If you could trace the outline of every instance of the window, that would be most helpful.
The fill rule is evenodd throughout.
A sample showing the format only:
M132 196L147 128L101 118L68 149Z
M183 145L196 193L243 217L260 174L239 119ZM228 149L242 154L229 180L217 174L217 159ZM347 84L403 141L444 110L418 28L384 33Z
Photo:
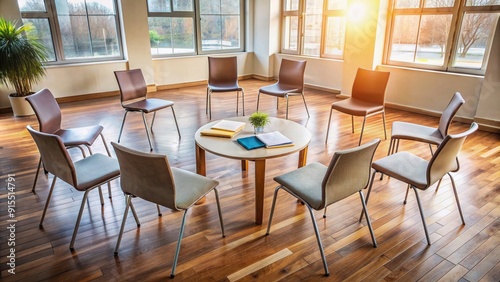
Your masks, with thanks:
M500 0L392 0L391 22L389 26L389 37L387 43L386 64L477 74L484 74L493 35L500 12Z
M116 4L114 0L18 0L23 22L32 24L37 35L49 51L49 60L56 63L98 61L122 58L121 43L118 30L118 17L116 11Z
M148 0L148 20L152 56L187 55L226 52L243 51L243 19L244 11L243 0Z
M344 50L346 23L346 9L347 5L346 0L283 0L282 21L282 53L294 54L342 59Z

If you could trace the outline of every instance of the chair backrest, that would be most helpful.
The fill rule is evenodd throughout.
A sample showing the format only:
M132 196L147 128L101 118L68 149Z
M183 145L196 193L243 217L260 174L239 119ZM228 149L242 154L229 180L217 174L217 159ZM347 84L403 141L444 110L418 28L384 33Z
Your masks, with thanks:
M232 84L236 83L238 79L237 70L237 57L208 57L209 72L208 85L217 85Z
M36 143L44 165L44 168L55 176L75 187L76 185L76 172L72 161L60 137L56 135L37 131L28 125L27 129Z
M332 158L322 182L322 189L324 204L327 206L345 198L367 187L369 183L370 179L371 166L374 154L376 149L380 143L380 139L375 139L372 141L364 144L358 147L353 148L336 152Z
M281 62L278 80L278 83L290 86L294 88L299 88L299 92L303 92L304 82L304 77L305 69L307 61L298 61L294 60L282 59Z
M122 104L125 102L136 99L141 98L145 99L147 94L147 86L141 70L139 69L132 69L134 70L116 71L114 73L116 78L119 86Z
M168 208L177 209L175 205L175 187L172 172L167 157L164 155L145 153L127 148L114 142L111 142L117 156L120 168L121 182L121 188L124 193L136 196L148 201L159 204Z
M449 128L453 119L460 107L464 104L464 100L459 92L456 92L453 96L449 103L442 114L439 121L439 125L438 129L442 136L444 137L449 134L448 133Z
M26 99L29 103L33 109L37 117L39 124L39 130L42 132L51 134L56 132L61 129L61 123L62 117L61 113L60 108L56 100L52 94L48 89L42 89L34 94L27 96Z
M385 72L381 71L358 68L353 84L351 96L353 98L361 100L379 105L384 105L386 89L389 78L390 72Z
M427 179L427 188L442 178L446 174L450 172L456 171L459 169L459 165L457 157L466 138L468 136L474 132L478 129L477 123L473 122L468 130L464 132L457 134L447 135L439 146L429 162L426 175Z

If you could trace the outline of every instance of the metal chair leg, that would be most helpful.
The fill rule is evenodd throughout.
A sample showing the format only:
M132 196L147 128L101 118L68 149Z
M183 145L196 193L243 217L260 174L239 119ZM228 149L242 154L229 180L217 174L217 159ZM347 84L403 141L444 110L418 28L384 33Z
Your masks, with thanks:
M153 126L155 119L157 111L156 113L156 110L153 114L152 123L151 121L150 130L153 134Z
M325 140L325 144L327 143L329 134L330 127L331 121L331 119L333 108L331 108L330 111L329 119L327 128L327 132Z
M324 269L325 271L325 276L329 276L329 272L327 263L323 248L322 242L320 237L319 230L317 226L316 221L314 217L314 214L309 204L306 204L306 206L307 206L311 216L311 218L315 232L316 237L320 252L322 257Z
M421 202L418 195L417 188L413 187L412 187L415 193L419 209L419 210L421 217L424 229L424 230L428 245L431 245L431 243L427 228L425 220L425 218L422 207Z
M54 189L57 178L57 177L54 176L49 193L47 197L47 198L42 215L39 225L39 227L43 227L43 224L44 218L46 214L47 209L51 198L53 190Z
M385 112L386 111L382 112L383 123L384 133L385 140L387 139L386 128Z
M124 126L124 125L128 111L126 110L123 118L121 127L119 135L117 142L118 142L119 144L120 140Z
M244 99L244 91L242 88L241 93L242 91L242 115L245 116L245 106L244 102L245 104Z
M209 120L211 120L211 97L212 91L210 90L207 95L208 95L208 102Z
M289 103L289 97L290 96L286 95L286 119L288 119L288 115Z
M141 112L145 128L148 140L150 147L150 151L153 151L152 144L151 145L150 135L148 129L147 122L145 117L145 113L143 112Z
M174 120L177 130L179 138L180 140L181 138L181 136L180 131L178 125L178 124L175 113L173 105L172 104L171 108L174 119Z
M32 188L32 192L35 193L35 191L37 180L41 166L42 162L42 160L41 156L40 156L38 164L36 171L36 172Z
M462 222L464 225L466 224L464 218L461 207L457 192L455 183L453 178L451 174L449 172L448 174L449 176L451 181L455 197L457 205Z
M327 208L325 205L324 211L323 218L326 218Z
M79 227L79 226L83 212L85 205L86 200L88 196L89 192L93 190L93 188L86 190L82 199L82 201L80 209L75 226L71 241L69 249L73 251L74 249L74 244Z
M359 147L361 144L362 138L364 130L364 128L366 120L366 115L363 120L362 128L360 137L358 145Z
M351 115L351 121L352 133L354 133L354 117L355 116Z
M310 116L307 105L305 99L304 93L302 91L301 95L302 93L302 97L305 107L306 111L308 115L308 119Z
M161 209L160 211L160 206L157 204L156 204L158 216L162 216Z
M403 204L406 204L407 203L407 199L409 192L409 191L411 187L411 186L412 185L408 184L406 192L405 198L403 202Z
M257 103L256 110L258 113L259 109L259 104L260 96L260 92L259 90L257 98Z
M281 187L283 186L279 186L275 188L275 190L272 205L271 209L270 214L267 231L266 232L266 236L269 235L270 231L270 229L274 212L277 196L279 189L283 188Z
M221 225L222 237L225 237L225 233L223 221L222 212L221 210L219 197L218 192L215 188L214 190L216 198L217 207L219 216L220 224Z
M207 86L206 99L206 114L208 114L208 109L209 111L208 106L209 92L209 88Z
M178 240L175 254L173 263L172 270L170 277L173 278L174 278L175 274L175 271L176 267L182 239L185 225L185 222L187 214L187 210L185 210L184 213L181 225L181 230L180 228L179 236Z
M141 225L138 217L133 204L131 200L130 203L130 208L134 218L136 222L137 227L141 227L139 226ZM133 197L132 195L131 197Z
M372 174L372 177L371 177L369 186L367 194L365 201L365 205L366 203L367 205L369 198L372 188L375 176L375 175L377 172L378 171L374 171ZM363 212L361 212L359 220L360 223L363 217Z
M371 221L369 217L368 212L365 201L364 196L361 190L360 189L359 193L363 208L364 213L367 220L367 222L374 247L377 247L377 244L372 226Z
M128 213L129 207L131 203L131 197L130 195L126 195L125 198L126 203L125 210L123 217L121 226L118 237L117 243L115 247L114 254L115 255L119 254L118 253L119 245L120 245L124 229Z

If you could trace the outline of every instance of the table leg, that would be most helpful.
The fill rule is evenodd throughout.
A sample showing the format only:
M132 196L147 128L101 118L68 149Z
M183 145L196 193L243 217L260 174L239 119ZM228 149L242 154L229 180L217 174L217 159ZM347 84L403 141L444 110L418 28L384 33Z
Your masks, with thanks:
M305 166L307 161L307 156L308 146L307 146L299 152L298 167L299 168Z
M241 160L241 167L242 171L248 171L248 160Z
M265 168L266 160L256 160L255 163L255 220L256 224L261 225L263 220L264 200L265 177Z
M204 149L203 149L196 144L195 146L196 160L196 173L201 175L206 176L206 160L205 153ZM204 197L195 203L197 205L203 204L206 200L206 197Z

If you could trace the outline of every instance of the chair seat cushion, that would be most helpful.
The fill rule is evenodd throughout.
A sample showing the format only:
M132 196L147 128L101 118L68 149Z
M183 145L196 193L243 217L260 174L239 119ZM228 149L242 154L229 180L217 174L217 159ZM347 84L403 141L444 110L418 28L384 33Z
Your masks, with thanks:
M66 147L84 145L91 146L104 128L100 125L95 126L79 127L77 128L61 129L53 134L57 135L61 138L63 143Z
M149 98L142 100L124 105L123 106L125 109L133 111L141 111L147 113L156 111L164 108L169 107L174 105L174 102L168 100L153 98Z
M172 172L175 185L175 193L176 191L175 202L177 209L187 209L212 190L219 185L219 182L195 173L173 167L170 168Z
M283 97L288 94L293 94L291 93L298 94L299 94L303 91L295 86L293 86L285 84L276 83L274 84L262 87L259 90L260 93L262 93L274 96Z
M386 175L412 185L420 189L424 189L428 188L426 172L427 172L428 161L407 152L398 152L398 153L387 156L372 163L372 168Z
M238 91L242 91L242 88L237 84L239 83L233 83L229 82L231 83L224 83L212 84L208 84L208 88L213 92L219 92Z
M384 110L384 106L382 105L367 102L352 98L349 98L344 100L332 103L331 107L336 110L344 113L356 116L366 116L366 115L382 111Z
M274 178L274 180L284 187L289 191L294 194L309 205L314 209L318 210L324 208L324 202L322 196L322 185L323 179L327 171L327 167L325 165L318 163L312 163L298 169Z
M442 142L444 138L441 134L437 128L434 128L417 124L404 122L393 122L392 127L392 133L391 138L396 139L403 139L416 141L428 143L438 145Z
M77 178L77 182L74 187L78 190L83 191L107 180L116 177L120 175L119 165L117 160L102 154L97 153L77 161L74 164L75 169Z

